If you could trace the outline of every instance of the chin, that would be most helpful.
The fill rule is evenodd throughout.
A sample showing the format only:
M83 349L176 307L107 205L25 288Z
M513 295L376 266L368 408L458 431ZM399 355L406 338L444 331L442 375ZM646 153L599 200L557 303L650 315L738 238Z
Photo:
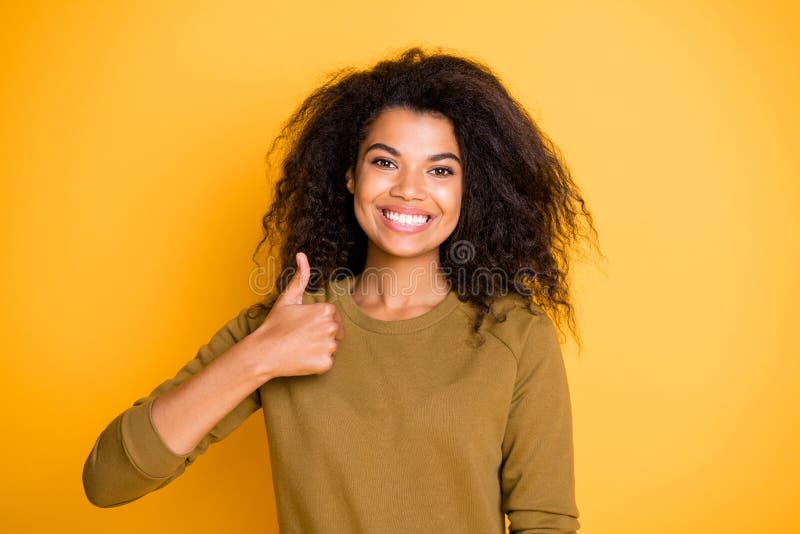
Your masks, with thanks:
M413 258L425 256L430 254L438 249L438 247L431 248L427 247L421 247L417 246L413 247L393 246L384 246L378 246L385 254L401 258Z

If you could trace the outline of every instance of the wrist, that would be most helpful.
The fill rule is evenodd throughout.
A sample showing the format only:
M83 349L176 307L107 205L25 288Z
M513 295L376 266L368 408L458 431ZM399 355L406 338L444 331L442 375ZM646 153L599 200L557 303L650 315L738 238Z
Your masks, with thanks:
M249 370L249 374L259 386L267 382L275 377L275 370L273 364L273 360L265 349L268 344L264 338L265 334L262 332L254 332L244 338L241 343L243 363L245 368Z

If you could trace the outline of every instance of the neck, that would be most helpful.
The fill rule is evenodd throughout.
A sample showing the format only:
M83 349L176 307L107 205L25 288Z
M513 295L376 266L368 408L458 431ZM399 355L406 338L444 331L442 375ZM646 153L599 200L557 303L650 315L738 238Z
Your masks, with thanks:
M446 275L439 272L439 252L437 248L422 256L412 257L400 257L389 255L374 247L369 247L364 271L355 277L352 288L354 299L358 304L395 310L420 306L424 307L434 305L445 298L450 288Z

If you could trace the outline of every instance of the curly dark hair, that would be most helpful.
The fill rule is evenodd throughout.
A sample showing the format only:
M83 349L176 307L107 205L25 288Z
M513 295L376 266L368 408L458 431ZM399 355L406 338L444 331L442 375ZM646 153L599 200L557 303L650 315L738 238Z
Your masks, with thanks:
M312 92L286 122L267 153L267 167L275 153L284 154L272 204L262 220L264 234L253 255L254 262L266 239L278 249L283 271L271 296L251 306L252 314L264 313L284 289L296 268L295 253L304 252L313 268L308 290L317 290L328 280L364 271L368 241L355 216L352 197L345 184L345 172L356 165L358 150L372 121L386 108L398 107L442 114L451 120L463 159L464 188L460 216L454 232L440 245L440 265L463 302L471 302L478 308L473 329L483 343L480 326L489 311L501 322L506 314L495 315L492 304L498 296L512 292L524 297L532 314L549 310L560 330L564 316L580 348L568 280L570 247L582 236L582 220L597 240L597 234L591 216L558 151L517 100L512 97L492 70L478 61L436 50L432 54L414 46L365 70L345 68L328 75L327 82ZM515 273L512 280L507 276L477 276L484 272ZM463 278L471 281L469 289L463 288Z

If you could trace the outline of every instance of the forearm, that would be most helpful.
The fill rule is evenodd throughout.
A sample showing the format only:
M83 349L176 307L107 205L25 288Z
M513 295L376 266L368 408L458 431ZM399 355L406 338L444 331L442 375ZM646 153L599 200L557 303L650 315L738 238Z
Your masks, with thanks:
M258 358L251 340L247 338L232 346L199 372L183 383L157 397L152 406L152 420L156 430L168 448L177 455L188 455L222 418L269 379L270 375L263 359Z

